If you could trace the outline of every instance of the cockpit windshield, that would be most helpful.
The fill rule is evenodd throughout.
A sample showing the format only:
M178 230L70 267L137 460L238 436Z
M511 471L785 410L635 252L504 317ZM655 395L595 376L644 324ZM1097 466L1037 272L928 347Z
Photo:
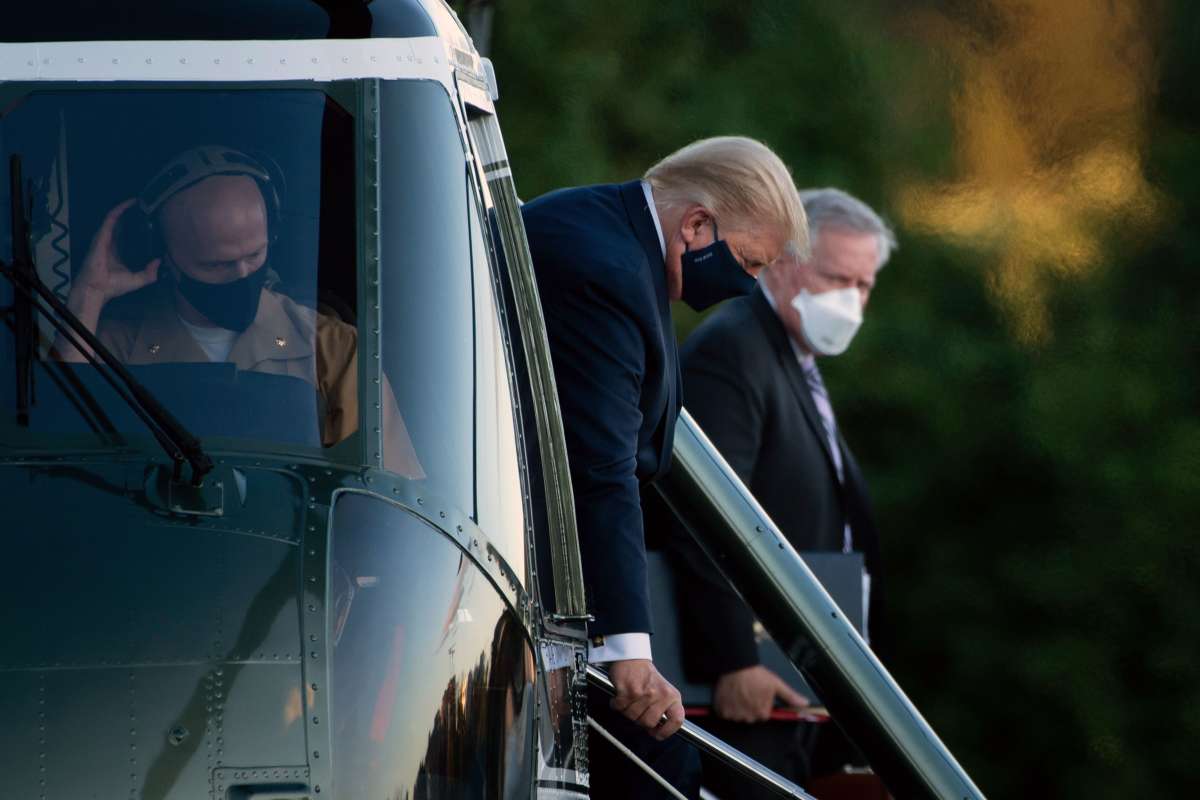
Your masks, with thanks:
M19 157L28 207L13 215L10 191L0 192L0 260L12 263L17 237L27 237L38 277L208 449L280 451L387 468L408 478L423 479L441 468L452 485L469 483L446 441L471 442L472 387L471 214L461 141L446 91L428 81L347 81L262 84L0 83L0 186L8 189L13 156ZM86 350L63 338L44 318L13 313L21 298L6 280L0 283L0 307L6 308L0 337L0 448L45 452L138 443L147 432L88 363ZM23 382L16 345L31 324L37 350Z
M6 166L13 155L20 155L31 205L28 232L39 276L150 390L200 435L268 440L309 447L332 447L354 434L356 334L353 318L356 247L354 114L324 92L316 89L230 90L39 89L7 100L0 127ZM39 323L39 356L29 428L6 435L9 444L31 443L46 434L78 434L95 424L70 406L81 392L104 396L78 349L61 340L44 320ZM120 407L104 402L103 413L118 431L137 432Z

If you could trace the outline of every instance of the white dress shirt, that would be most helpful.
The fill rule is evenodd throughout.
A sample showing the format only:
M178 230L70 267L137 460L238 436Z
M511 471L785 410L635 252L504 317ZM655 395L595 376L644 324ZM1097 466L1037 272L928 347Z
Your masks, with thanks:
M659 241L664 260L666 255L664 234L661 226L661 222L657 212L652 193L652 189L649 183L641 180L641 184L655 228Z

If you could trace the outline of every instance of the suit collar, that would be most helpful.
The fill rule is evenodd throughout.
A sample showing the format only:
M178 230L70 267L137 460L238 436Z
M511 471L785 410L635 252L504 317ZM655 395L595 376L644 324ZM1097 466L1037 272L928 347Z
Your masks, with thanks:
M644 180L640 181L643 194L647 201L648 211L655 228L655 230L662 255L665 261L666 253L666 243L665 236L657 209L653 199L653 193L652 188L648 182Z
M798 367L794 352L792 349L788 334L782 323L765 294L761 285L757 284L748 297L751 309L763 328L774 352L779 359L785 363L789 362Z
M666 288L665 261L656 226L640 180L634 180L618 186L630 223L637 238L645 253L660 302L660 306L669 309L669 301Z
M786 329L764 294L761 286L756 286L749 297L750 306L765 332L777 359L802 410L809 426L825 454L831 472L836 473L836 465L821 418Z

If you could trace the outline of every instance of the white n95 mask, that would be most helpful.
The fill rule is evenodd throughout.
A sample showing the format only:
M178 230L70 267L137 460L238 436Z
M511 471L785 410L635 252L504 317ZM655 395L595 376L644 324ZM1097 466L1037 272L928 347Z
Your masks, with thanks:
M852 287L813 294L804 289L792 299L792 305L800 315L804 337L810 347L815 353L828 356L839 355L846 350L862 322L862 309L860 291Z

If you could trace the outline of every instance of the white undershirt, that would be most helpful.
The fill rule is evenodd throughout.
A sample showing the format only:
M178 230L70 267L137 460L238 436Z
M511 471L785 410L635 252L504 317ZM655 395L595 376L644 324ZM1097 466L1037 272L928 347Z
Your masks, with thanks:
M197 326L181 318L180 320L196 342L212 362L226 362L239 334L235 331L219 327Z
M652 660L650 634L642 632L613 634L603 637L603 644L598 646L589 641L588 652L588 661L595 663L634 659ZM649 182L641 181L641 186L657 233L661 251L665 260L665 240Z

